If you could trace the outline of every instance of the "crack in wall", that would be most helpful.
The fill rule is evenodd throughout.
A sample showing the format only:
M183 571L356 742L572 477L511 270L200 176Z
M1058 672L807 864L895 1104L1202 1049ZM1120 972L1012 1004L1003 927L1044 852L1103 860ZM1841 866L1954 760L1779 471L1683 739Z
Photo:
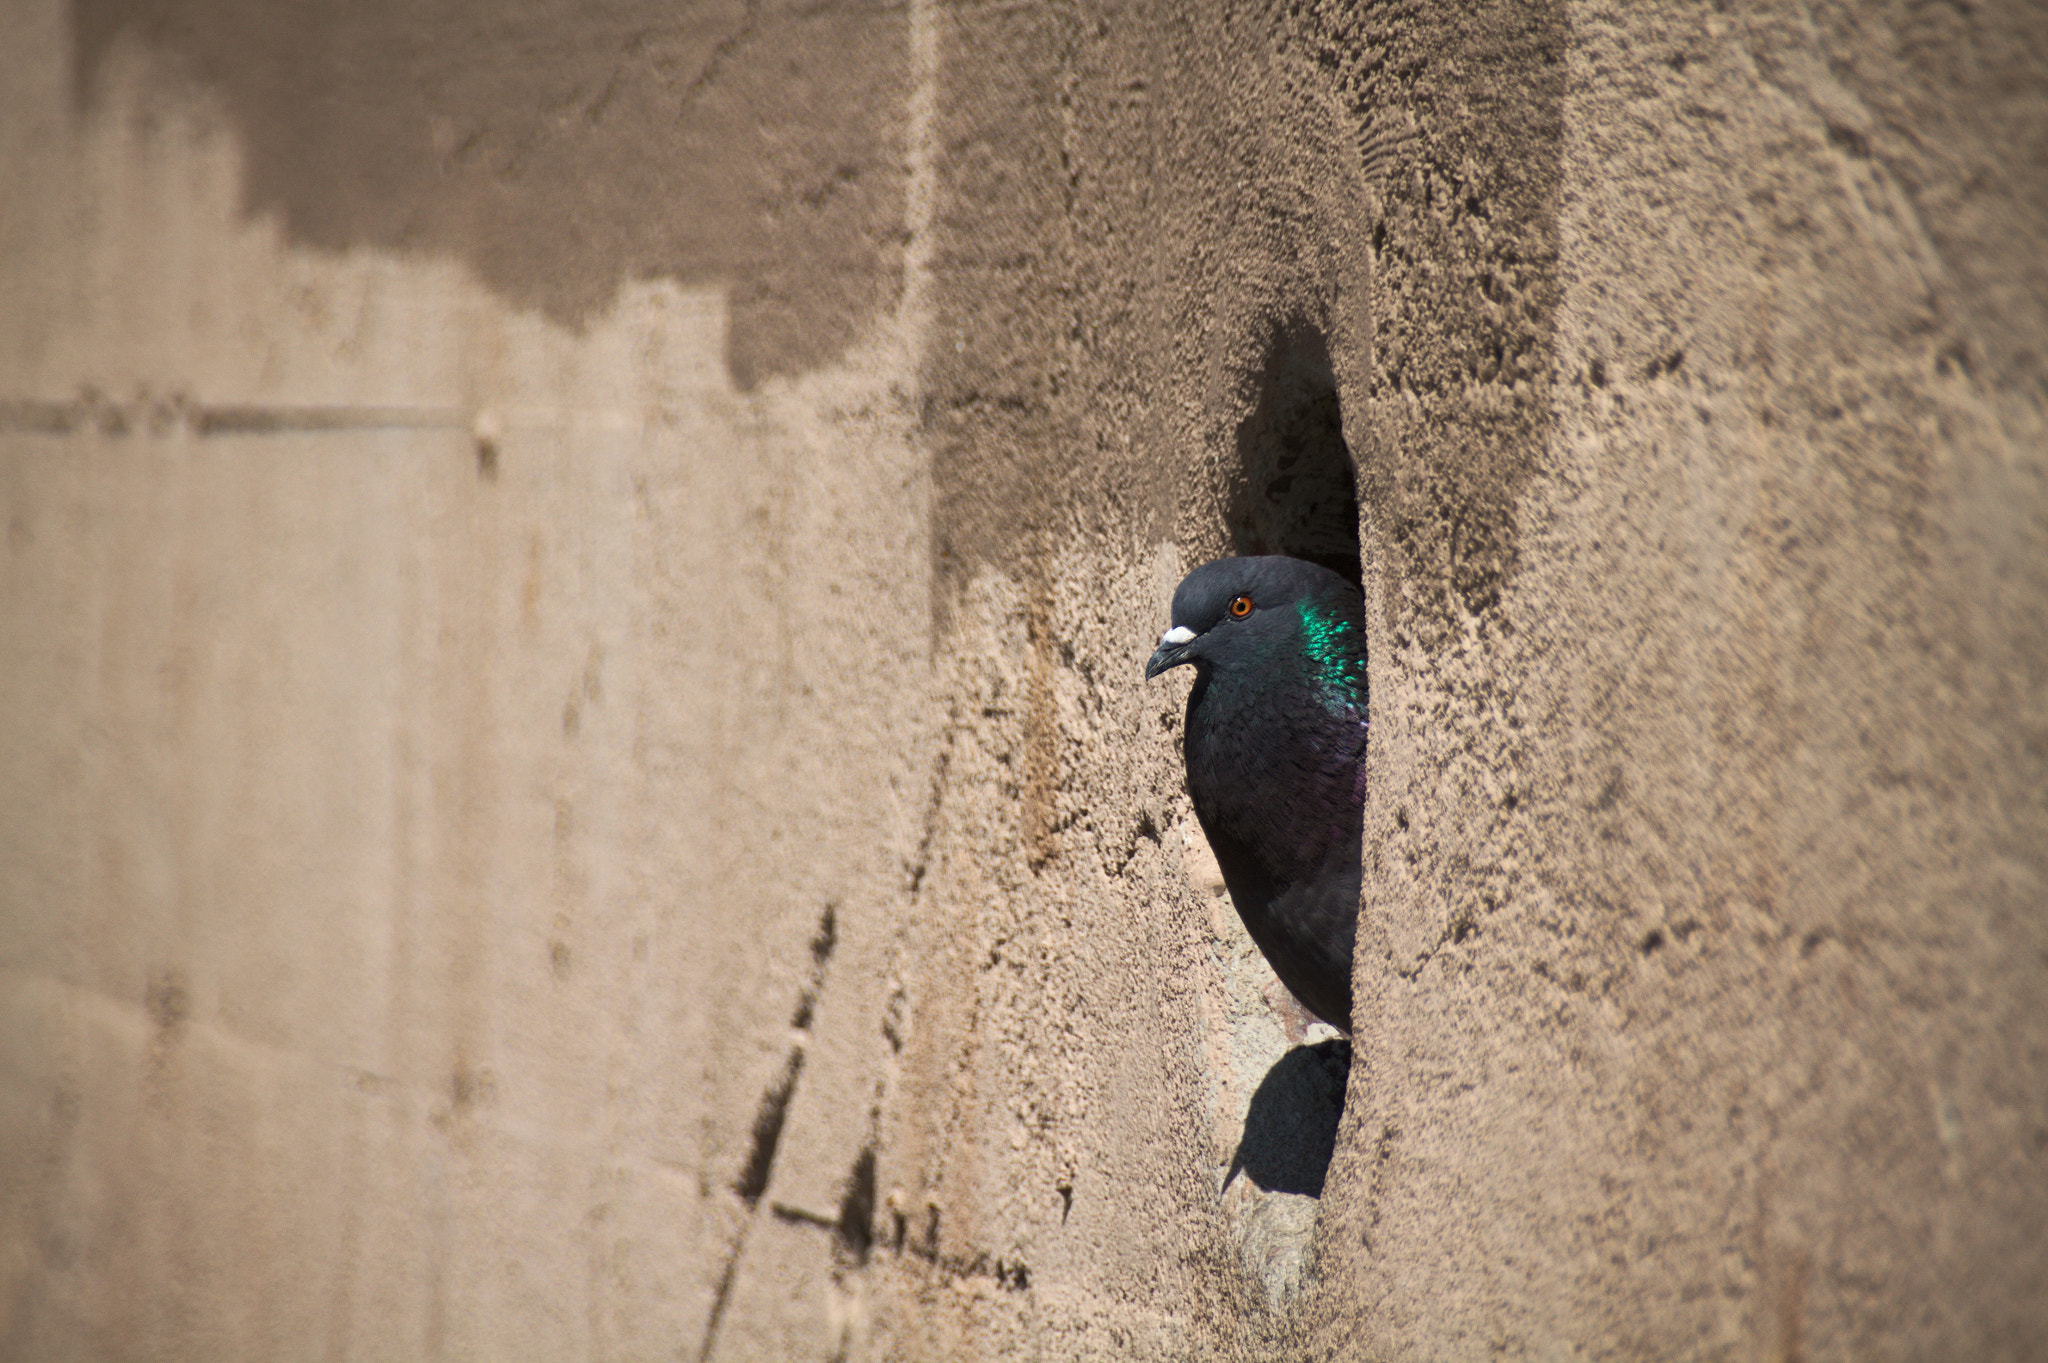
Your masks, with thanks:
M736 1276L763 1197L772 1180L789 1106L804 1068L816 1005L825 981L826 970L838 942L837 905L826 904L810 946L811 968L791 1018L791 1046L779 1076L764 1091L753 1123L748 1157L731 1187L748 1212L726 1255L703 1334L697 1358L708 1360L714 1350ZM771 1210L781 1213L782 1209L771 1203Z
M178 433L201 437L360 430L468 430L476 423L473 414L450 408L351 404L331 405L309 404L207 403L183 393L113 399L89 387L71 399L0 398L0 431L58 436L80 434L119 437L145 434L156 439Z

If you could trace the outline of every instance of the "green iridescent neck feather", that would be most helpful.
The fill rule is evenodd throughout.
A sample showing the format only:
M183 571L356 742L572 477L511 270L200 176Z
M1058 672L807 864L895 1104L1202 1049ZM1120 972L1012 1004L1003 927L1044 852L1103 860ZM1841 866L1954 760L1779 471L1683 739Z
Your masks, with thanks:
M1300 608L1304 649L1319 683L1352 706L1361 707L1365 704L1367 681L1365 643L1361 628L1328 603L1304 602Z

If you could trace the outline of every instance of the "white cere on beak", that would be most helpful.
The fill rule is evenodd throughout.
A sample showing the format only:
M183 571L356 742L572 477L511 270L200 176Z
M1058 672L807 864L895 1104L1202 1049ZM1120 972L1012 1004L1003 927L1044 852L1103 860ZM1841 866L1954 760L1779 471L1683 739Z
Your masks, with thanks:
M1184 626L1176 626L1163 633L1158 643L1162 647L1175 646L1187 643L1196 637L1196 632Z

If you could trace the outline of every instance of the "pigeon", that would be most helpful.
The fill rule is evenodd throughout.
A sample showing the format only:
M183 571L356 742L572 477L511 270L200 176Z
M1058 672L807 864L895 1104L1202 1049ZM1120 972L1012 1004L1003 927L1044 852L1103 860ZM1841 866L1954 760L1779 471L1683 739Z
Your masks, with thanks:
M1358 912L1368 713L1363 605L1359 587L1325 567L1287 556L1218 559L1189 572L1173 595L1170 623L1145 668L1146 679L1186 664L1197 669L1187 706L1183 745L1189 795L1235 906L1253 940L1284 985L1317 1017L1348 1034L1351 1022L1351 967Z

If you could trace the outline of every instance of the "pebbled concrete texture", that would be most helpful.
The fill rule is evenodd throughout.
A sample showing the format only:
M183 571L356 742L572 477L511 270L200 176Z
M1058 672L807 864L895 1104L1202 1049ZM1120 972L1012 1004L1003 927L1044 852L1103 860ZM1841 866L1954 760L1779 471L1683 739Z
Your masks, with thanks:
M0 1357L2033 1359L2048 1351L2048 358L2048 22L2028 3L1081 6L236 5L232 0L39 0L0 13L0 588L8 646L0 670ZM1360 574L1368 598L1375 728L1355 1038L1308 1025L1244 939L1178 787L1181 678L1138 680L1180 573L1229 551L1293 551Z

